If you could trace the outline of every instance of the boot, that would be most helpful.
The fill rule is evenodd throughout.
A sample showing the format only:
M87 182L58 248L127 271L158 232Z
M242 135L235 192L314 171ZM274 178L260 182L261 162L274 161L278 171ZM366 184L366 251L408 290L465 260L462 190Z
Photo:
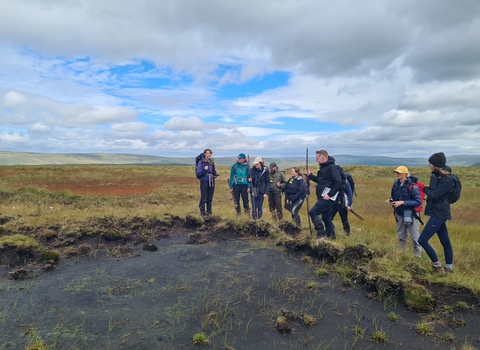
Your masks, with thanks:
M321 219L317 216L312 217L311 215L312 222L317 233L317 238L326 238L327 236Z
M297 215L294 220L297 227L300 228L301 226L301 220L300 215Z
M337 239L336 238L336 234L334 230L332 231L327 231L326 234L327 238L333 240Z
M206 217L205 203L200 202L199 206L200 212L200 214L202 217Z
M348 222L344 223L343 222L343 226L344 232L346 236L350 236L350 226Z
M206 205L207 209L206 207L206 214L207 216L211 216L212 214L212 202L207 202Z

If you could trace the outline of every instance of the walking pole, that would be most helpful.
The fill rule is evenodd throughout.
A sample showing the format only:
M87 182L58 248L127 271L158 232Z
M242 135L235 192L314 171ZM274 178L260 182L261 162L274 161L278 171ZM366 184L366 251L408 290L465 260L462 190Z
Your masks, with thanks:
M310 208L309 207L309 196L308 192L306 196L307 206L307 211L308 221L309 225L310 235L313 236L311 224L311 219L309 213ZM306 149L306 169L308 169L308 146ZM307 184L309 180L308 181L308 176L307 179Z
M253 192L253 178L251 183L250 181L250 198L252 206L252 217L254 220L256 226L255 208L254 200L252 190ZM247 155L247 162L248 174L248 178L252 177L251 176L250 169L249 155Z
M365 220L361 215L357 213L352 209L349 211L359 219L362 221L366 221Z

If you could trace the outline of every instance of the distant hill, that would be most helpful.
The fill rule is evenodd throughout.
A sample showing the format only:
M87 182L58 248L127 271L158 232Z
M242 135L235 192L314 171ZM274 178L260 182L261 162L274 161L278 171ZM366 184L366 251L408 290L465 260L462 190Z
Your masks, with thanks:
M128 154L90 153L48 153L16 152L0 151L0 165L120 165L125 164L136 165L159 165L192 166L195 161L195 157L178 158ZM427 158L407 158L372 156L333 155L338 165L356 165L397 166L401 165L410 166L426 166L428 162ZM448 165L453 166L480 166L480 155L454 155L448 157ZM300 166L303 168L305 164L305 158L299 157L295 158L291 157L284 158L276 157L265 158L265 162L267 166L272 162L276 162L280 168L285 168L293 166ZM214 158L219 167L233 164L238 159L234 156L232 157L224 157ZM309 159L309 164L316 165L314 154Z

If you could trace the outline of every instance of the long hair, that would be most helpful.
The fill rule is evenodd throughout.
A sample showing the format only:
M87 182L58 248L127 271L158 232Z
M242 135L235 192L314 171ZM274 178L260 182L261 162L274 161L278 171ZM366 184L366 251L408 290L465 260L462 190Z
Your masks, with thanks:
M444 177L445 176L449 176L450 174L451 173L439 167L435 166L432 163L432 165L434 169L433 173L434 172L436 172L440 174L440 176Z

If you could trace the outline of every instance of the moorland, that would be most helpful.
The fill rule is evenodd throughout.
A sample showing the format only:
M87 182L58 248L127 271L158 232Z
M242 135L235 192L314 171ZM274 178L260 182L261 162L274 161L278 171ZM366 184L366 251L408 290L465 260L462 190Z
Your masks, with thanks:
M480 285L478 225L480 169L468 167L454 168L463 183L461 200L452 206L452 220L448 224L455 255L454 273L443 277L432 276L428 257L414 258L411 250L398 250L392 208L385 204L393 179L391 167L349 166L344 168L355 177L357 192L353 208L364 217L365 222L350 216L352 231L348 238L339 232L337 240L316 242L309 231L306 204L301 211L303 225L301 231L293 225L287 212L281 222L271 219L265 206L264 219L254 222L244 215L237 217L227 187L228 167L219 167L212 217L205 221L198 213L198 184L192 166L79 166L5 166L0 168L0 262L2 270L0 281L0 348L32 349L181 349L199 345L216 349L365 349L369 348L472 349L480 347L480 317L478 313ZM409 169L427 183L429 176L427 167ZM438 239L432 242L443 262L443 254Z

